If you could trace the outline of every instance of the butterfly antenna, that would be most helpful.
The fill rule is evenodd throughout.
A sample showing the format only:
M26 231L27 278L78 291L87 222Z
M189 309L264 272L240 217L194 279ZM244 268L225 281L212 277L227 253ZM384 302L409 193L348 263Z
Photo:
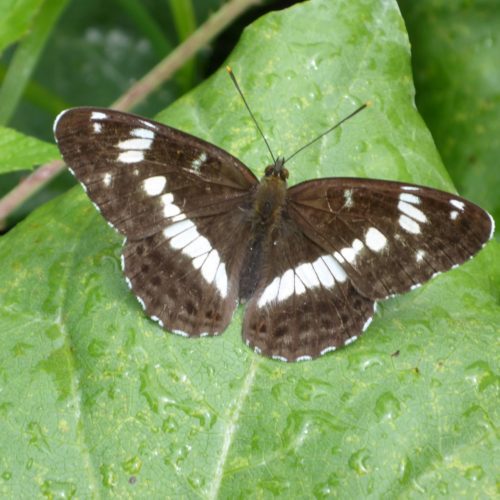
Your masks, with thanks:
M230 66L226 66L226 69L231 79L242 99L250 115L265 143L274 163L276 163L275 157L265 136L260 127L249 106L238 83L234 74Z
M324 132L311 141L306 144L300 148L294 153L286 159L284 163L286 163L294 157L299 153L319 140L323 137L331 132L345 122L367 107L371 106L371 102L369 101L362 105L350 114L341 120Z

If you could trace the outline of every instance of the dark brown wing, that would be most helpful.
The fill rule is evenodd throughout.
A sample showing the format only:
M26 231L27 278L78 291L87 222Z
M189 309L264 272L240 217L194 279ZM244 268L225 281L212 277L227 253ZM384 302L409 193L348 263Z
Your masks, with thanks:
M494 229L493 220L489 214L474 204L456 195L425 187L386 181L351 178L333 178L301 183L289 189L289 214L307 237L336 259L359 292L373 300L377 300L412 289L439 273L459 265L477 253L492 236Z
M360 294L353 286L350 279L336 260L318 245L306 237L294 222L285 220L271 243L263 252L266 259L262 267L263 275L258 287L247 306L243 328L244 341L257 352L266 356L285 361L297 361L315 358L355 340L368 326L374 313L376 303Z
M62 113L55 122L54 131L58 145L66 162L98 209L111 225L127 237L122 263L129 284L148 314L168 329L184 335L211 335L221 332L228 324L237 301L239 268L238 253L233 250L248 241L241 210L248 204L251 190L258 182L254 175L238 160L218 147L170 127L132 115L107 109L91 108L76 108ZM228 235L234 246L229 248Z
M54 131L59 148L68 166L82 185L90 198L108 221L129 239L139 239L156 233L182 214L187 217L206 216L227 212L239 205L248 192L258 181L248 168L227 152L205 141L170 127L133 115L107 109L93 108L74 108L61 113L55 122Z

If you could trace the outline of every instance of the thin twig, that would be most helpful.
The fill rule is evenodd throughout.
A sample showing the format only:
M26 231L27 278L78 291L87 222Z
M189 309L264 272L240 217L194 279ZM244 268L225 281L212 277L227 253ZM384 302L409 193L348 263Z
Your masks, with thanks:
M184 63L222 31L226 27L245 11L253 5L258 4L262 0L232 0L224 5L203 24L197 30L140 80L133 85L126 93L111 105L112 108L124 111L128 111L144 99L163 83L169 79ZM4 226L5 220L12 212L57 175L64 170L64 163L60 160L56 160L41 166L29 175L4 197L0 201L0 229Z
M0 200L0 231L6 227L6 218L17 208L57 175L65 169L65 163L61 160L55 160L45 164L36 169Z

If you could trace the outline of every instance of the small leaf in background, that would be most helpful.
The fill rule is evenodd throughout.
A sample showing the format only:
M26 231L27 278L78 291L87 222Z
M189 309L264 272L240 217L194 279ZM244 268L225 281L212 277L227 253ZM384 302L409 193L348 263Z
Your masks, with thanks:
M500 80L499 56L500 52L500 9L497 1L469 2L443 2L439 0L423 0L416 2L409 0L399 0L412 43L412 58L417 90L417 105L432 133L445 165L453 178L460 193L490 211L496 220L500 221L500 100L499 96Z
M207 339L186 339L168 334L147 318L124 282L119 261L122 238L110 229L79 188L43 206L0 240L0 363L1 371L0 494L4 497L138 497L202 498L333 497L350 498L495 496L495 476L496 354L492 346L498 334L499 310L496 298L500 279L499 245L493 242L469 263L404 296L382 303L370 329L354 345L310 363L285 364L258 357L243 344L240 334L242 307L223 336ZM369 98L374 105L296 158L290 166L291 183L325 175L355 175L402 180L453 189L430 135L414 106L408 41L397 3L317 0L265 16L248 28L229 60L276 154L289 154ZM159 115L163 121L210 140L241 158L260 176L269 157L224 69Z
M25 35L38 11L43 4L45 0L17 0L14 2L11 0L0 0L0 11L2 14L0 17L0 54L4 51L6 47L15 42Z
M60 158L60 155L56 146L23 134L11 129L0 127L0 174L18 170L32 169L36 165Z

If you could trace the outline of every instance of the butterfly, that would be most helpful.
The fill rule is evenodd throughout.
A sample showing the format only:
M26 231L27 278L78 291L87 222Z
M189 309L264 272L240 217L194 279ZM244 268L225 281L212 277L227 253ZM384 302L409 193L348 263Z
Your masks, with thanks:
M283 361L310 360L353 342L369 325L376 311L376 302L413 289L440 273L455 267L474 256L492 236L495 224L489 214L464 198L431 188L399 182L358 178L325 178L307 181L287 188L288 172L283 158L276 158L259 181L243 163L221 148L189 134L139 116L102 108L75 108L62 112L54 123L54 135L65 162L109 224L126 237L121 264L128 284L147 314L168 331L187 337L215 336L227 329L238 303L246 303L242 334L246 344L259 354Z

